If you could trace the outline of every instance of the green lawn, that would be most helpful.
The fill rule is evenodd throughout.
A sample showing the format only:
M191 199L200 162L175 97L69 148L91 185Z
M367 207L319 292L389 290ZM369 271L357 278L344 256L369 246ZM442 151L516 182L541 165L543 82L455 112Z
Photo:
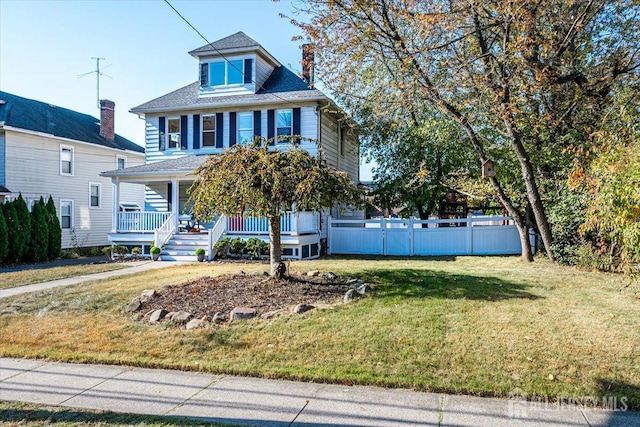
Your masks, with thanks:
M0 401L0 427L14 427L18 426L33 427L47 426L70 427L83 427L87 426L98 427L122 427L136 425L148 427L174 427L185 426L189 427L204 426L222 426L227 424L209 423L179 418L126 414L103 411L84 410L51 406L29 404L17 402L6 402Z
M67 361L121 364L336 383L364 384L486 396L506 396L516 387L531 395L550 397L625 397L630 408L640 409L640 286L624 276L587 272L551 264L543 259L527 265L512 257L469 257L426 259L376 259L334 257L308 262L292 263L291 270L317 269L364 279L375 288L370 297L330 310L311 311L302 315L229 324L206 330L187 331L132 322L123 312L124 306L144 289L157 288L200 276L242 271L267 270L267 264L197 264L168 268L105 281L0 300L0 355Z
M127 268L131 266L123 263L108 263L104 264L94 264L43 268L39 268L15 272L10 272L0 273L0 289L4 289L61 279L83 275Z

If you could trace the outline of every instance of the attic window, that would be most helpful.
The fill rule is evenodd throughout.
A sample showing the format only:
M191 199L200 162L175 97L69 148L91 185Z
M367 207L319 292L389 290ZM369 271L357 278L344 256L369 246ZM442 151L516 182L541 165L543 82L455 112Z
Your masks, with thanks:
M200 83L202 87L216 87L230 85L250 84L252 81L252 75L253 61L250 57L246 59L238 59L206 62L200 63Z

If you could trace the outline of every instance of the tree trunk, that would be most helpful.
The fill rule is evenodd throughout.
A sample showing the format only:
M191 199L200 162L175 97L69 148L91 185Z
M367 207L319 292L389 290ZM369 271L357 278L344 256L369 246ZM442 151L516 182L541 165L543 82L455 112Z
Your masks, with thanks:
M277 279L281 279L285 276L286 269L285 265L282 261L281 256L281 236L280 223L281 221L280 214L269 216L269 226L270 248L270 276Z
M552 237L549 223L540 196L530 159L522 143L521 137L512 120L505 118L504 122L513 147L521 167L521 171L526 187L526 194L528 199L539 231L548 257L551 261L555 260L551 247L552 241Z

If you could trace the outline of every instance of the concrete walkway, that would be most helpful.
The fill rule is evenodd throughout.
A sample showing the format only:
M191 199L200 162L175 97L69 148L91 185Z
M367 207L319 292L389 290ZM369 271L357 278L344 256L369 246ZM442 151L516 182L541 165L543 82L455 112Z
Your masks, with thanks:
M56 287L80 284L87 281L97 280L134 274L142 271L179 265L184 264L179 262L154 262L147 259L142 261L136 261L126 264L132 266L126 268L98 273L83 275L41 283L6 289L0 289L0 298L4 298L25 293L44 290Z
M617 411L554 405L528 401L522 395L517 399L478 398L367 387L328 385L225 376L165 370L156 370L115 366L68 364L32 360L0 358L0 400L19 401L84 409L96 409L127 413L150 414L255 426L348 426L506 426L640 426L640 413L627 411L620 400L615 404Z

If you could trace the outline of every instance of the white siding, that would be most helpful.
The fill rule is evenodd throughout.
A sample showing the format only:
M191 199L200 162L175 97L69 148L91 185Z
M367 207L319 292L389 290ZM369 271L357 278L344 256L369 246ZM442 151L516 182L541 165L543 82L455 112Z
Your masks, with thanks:
M60 214L60 199L74 200L74 230L62 230L62 248L77 246L98 246L108 244L107 234L112 228L112 207L113 187L110 178L100 177L99 172L115 169L116 155L124 152L94 145L73 142L18 132L6 132L6 186L16 195L21 192L25 198L37 199L41 196L46 200L51 194L56 204L56 209ZM74 147L74 176L64 176L60 174L60 165L59 148L61 144ZM144 187L140 185L128 184L122 186L121 201L135 202L142 206L144 199ZM97 209L89 209L89 182L101 183L101 207ZM143 164L143 154L126 152L128 166Z
M260 57L258 56L256 59L256 63L255 70L256 68L255 77L256 89L258 90L264 83L273 71L275 69Z
M357 135L345 125L342 126L343 138L345 145L344 149L340 152L339 133L340 122L335 114L323 111L321 119L321 144L322 150L329 165L339 170L347 172L355 183L359 182L359 147Z

